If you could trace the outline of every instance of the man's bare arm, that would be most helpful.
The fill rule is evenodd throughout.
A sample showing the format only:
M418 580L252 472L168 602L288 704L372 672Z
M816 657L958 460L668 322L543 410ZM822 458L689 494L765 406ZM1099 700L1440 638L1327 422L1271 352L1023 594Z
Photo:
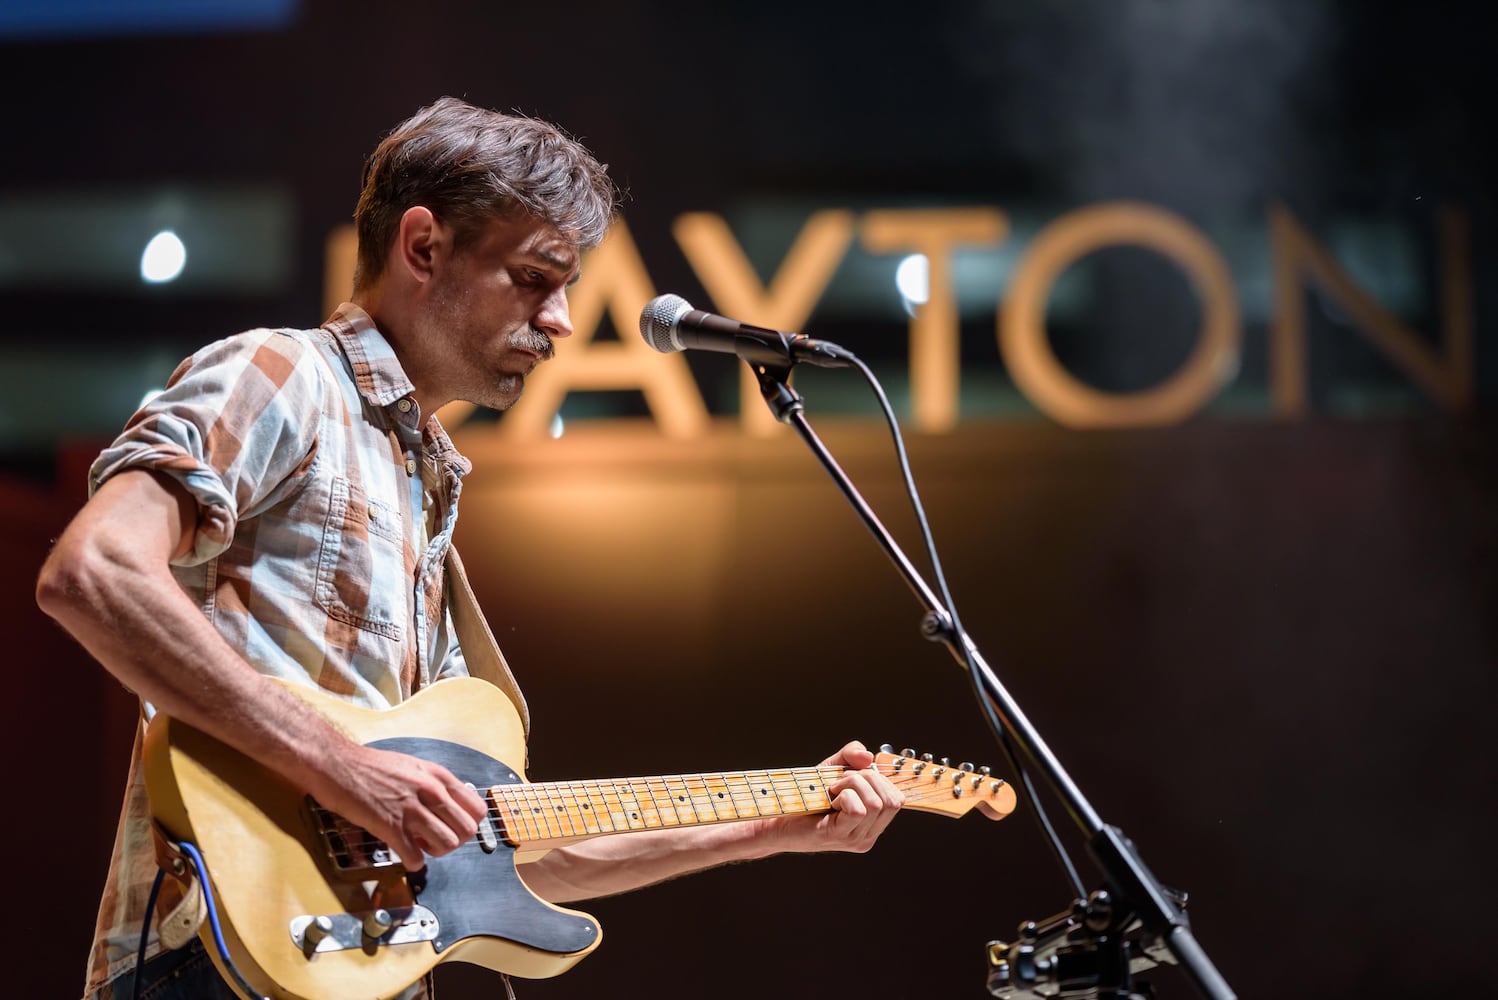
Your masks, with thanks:
M766 857L777 853L830 851L863 852L869 850L903 804L904 795L872 767L873 755L859 743L851 743L822 763L849 768L829 789L834 811L815 815L770 818L692 828L643 831L598 837L552 851L536 861L519 866L520 875L534 892L556 904L624 892L685 874L729 863Z
M287 777L328 807L387 841L404 859L445 854L472 836L485 810L479 797L443 768L408 756L370 749L354 743L281 685L258 673L227 644L176 583L168 563L190 549L196 525L196 506L175 481L151 472L132 469L107 480L60 537L44 565L37 586L37 602L127 687L166 713L211 734Z

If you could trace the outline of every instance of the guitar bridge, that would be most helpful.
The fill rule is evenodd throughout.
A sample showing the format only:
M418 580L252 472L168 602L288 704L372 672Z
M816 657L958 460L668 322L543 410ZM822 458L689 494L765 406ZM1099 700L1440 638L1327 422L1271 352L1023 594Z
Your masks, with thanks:
M289 925L290 935L296 947L309 957L317 953L412 943L435 940L440 932L440 924L434 912L424 906L379 909L363 913L340 913L320 915L303 915L293 918Z
M329 860L341 871L357 871L389 867L400 863L400 858L384 842L375 838L366 831L325 808L309 796L305 801L316 831L322 841Z

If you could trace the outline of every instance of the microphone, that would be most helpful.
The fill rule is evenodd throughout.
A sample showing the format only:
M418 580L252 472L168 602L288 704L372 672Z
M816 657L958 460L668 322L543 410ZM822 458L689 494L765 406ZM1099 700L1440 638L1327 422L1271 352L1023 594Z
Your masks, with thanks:
M851 352L832 343L812 339L800 334L780 331L754 326L698 309L679 296L667 293L652 299L641 312L640 327L643 338L657 351L670 353L687 350L703 350L736 355L749 363L775 366L802 363L825 367L848 367L855 359Z

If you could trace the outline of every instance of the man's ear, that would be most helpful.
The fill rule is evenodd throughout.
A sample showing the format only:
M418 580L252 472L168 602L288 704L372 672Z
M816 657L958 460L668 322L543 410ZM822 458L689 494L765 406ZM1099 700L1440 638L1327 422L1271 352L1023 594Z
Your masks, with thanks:
M404 212L400 221L394 251L395 263L421 285L430 280L438 267L444 262L452 247L452 232L436 218L426 206L413 206Z

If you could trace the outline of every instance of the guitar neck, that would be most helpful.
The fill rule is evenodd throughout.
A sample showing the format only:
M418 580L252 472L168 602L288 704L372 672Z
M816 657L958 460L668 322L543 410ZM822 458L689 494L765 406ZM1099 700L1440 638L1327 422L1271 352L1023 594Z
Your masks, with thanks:
M824 813L833 809L826 787L844 773L840 766L817 767L495 786L488 790L506 842L532 849L610 833L722 823L765 817Z

